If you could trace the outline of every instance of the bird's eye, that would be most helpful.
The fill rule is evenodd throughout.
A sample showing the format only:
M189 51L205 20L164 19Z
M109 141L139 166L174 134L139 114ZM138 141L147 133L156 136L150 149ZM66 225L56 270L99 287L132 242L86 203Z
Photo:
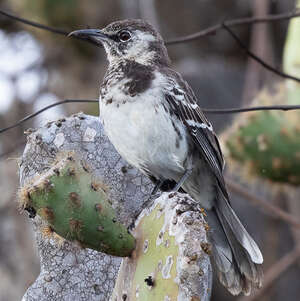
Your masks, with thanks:
M126 31L122 30L124 31L122 31L119 33L119 37L120 41L125 42L131 39L131 35L130 32Z

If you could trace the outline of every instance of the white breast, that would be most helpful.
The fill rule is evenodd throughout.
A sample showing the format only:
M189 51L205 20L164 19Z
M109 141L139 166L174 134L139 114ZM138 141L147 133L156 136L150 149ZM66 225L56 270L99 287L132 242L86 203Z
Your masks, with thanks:
M174 178L174 173L181 174L184 170L184 162L187 156L187 142L179 120L175 120L175 125L181 132L181 139L179 140L178 135L174 129L170 116L161 105L163 95L161 87L154 82L152 88L139 95L132 98L123 94L121 85L116 86L106 95L105 100L100 100L100 116L107 134L110 140L122 157L132 165L140 169L147 168L151 174L157 177ZM113 97L113 102L106 105L106 100ZM124 99L127 102L123 103Z

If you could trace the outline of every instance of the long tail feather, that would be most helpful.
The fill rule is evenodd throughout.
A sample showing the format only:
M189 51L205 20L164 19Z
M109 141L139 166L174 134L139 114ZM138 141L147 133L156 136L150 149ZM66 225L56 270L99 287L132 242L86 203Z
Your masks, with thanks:
M207 212L207 216L208 222L211 228L210 238L213 246L213 252L214 262L217 269L220 282L234 295L242 293L246 295L250 294L252 289L261 287L262 283L262 272L261 263L264 261L262 255L257 245L248 233L234 212L226 198L220 196L215 203L215 208Z

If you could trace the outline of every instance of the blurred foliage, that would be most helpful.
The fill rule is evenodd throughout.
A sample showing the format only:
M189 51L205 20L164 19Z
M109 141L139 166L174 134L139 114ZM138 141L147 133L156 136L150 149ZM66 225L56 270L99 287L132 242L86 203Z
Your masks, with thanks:
M245 116L238 116L235 120L232 126L223 136L224 143L227 149L228 155L233 163L239 163L244 171L246 176L252 175L268 179L273 182L277 182L294 185L300 185L300 111L281 112L275 111L250 112ZM291 79L276 85L270 89L262 91L252 103L253 106L258 105L275 105L296 104L300 104L300 85ZM300 73L299 63L300 59L300 44L299 40L300 24L300 19L293 19L289 25L288 33L285 45L284 58L284 70L288 73L300 78Z
M57 28L60 28L71 32L72 30L90 27L104 27L107 23L111 21L110 16L112 11L118 12L119 10L116 1L94 0L90 1L68 0L21 0L11 0L11 5L14 11L18 13L19 15L37 22ZM62 46L67 45L71 51L75 51L74 55L84 59L90 59L96 56L96 48L92 47L87 47L85 43L80 41L70 43L70 38L60 37L55 34L41 30L36 30L35 28L34 33L46 46L53 47L58 40L61 48Z
M2 16L0 16L0 26L1 30L4 30L8 32L14 32L20 30L20 24L19 24L13 20ZM5 6L7 1L5 0L0 0L0 7L2 8L6 8L6 6Z
M265 178L271 181L291 184L296 185L300 185L300 126L299 122L300 118L300 112L296 111L292 112L272 111L263 111L261 112L253 112L242 115L235 119L232 127L222 136L225 143L229 159L229 165L234 166L238 163L240 168L244 169L246 178L250 175ZM282 83L271 89L265 89L258 95L252 105L277 105L289 103L287 96L288 92L286 84ZM300 93L297 98L300 99Z
M32 0L26 0L20 1L16 0L12 0L11 5L14 11L16 11L19 15L37 22L57 28L61 28L66 30L76 28L81 22L82 18L79 7L80 1L76 0L65 0L61 1L57 0L42 0L38 1ZM49 32L32 28L35 36L45 44L45 46L49 45L49 47L54 44L54 40L59 41L61 47L65 44L71 45L77 56L79 55L84 57L92 54L91 48L87 47L81 43L69 43L68 39L59 36Z
M26 14L36 18L41 21L50 25L54 25L58 27L68 25L74 26L77 25L80 18L80 10L78 9L78 5L80 1L76 0L38 0L40 1L32 0L25 0L21 1L15 0L13 3L18 10L22 10Z
M93 0L88 1L70 0L25 0L21 1L17 0L11 0L11 5L13 9L21 15L35 20L44 24L66 29L73 29L83 25L86 26L95 26L100 27L104 26L109 22L111 22L112 12L117 15L120 11L120 9L117 1Z

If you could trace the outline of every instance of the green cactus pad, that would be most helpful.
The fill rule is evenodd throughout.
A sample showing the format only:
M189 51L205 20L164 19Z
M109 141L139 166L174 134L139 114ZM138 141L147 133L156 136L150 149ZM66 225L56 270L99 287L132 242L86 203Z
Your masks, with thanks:
M33 210L46 221L57 234L68 240L77 241L84 247L94 249L111 255L120 256L129 256L135 247L135 239L117 219L116 215L105 193L101 188L101 183L96 183L86 167L72 155L68 155L67 157L60 160L48 171L28 185L22 188L21 199L22 208Z
M249 173L276 182L286 183L296 185L300 185L300 127L299 123L300 117L300 112L262 111L264 112L254 112L236 119L231 129L223 135L223 144L225 144L227 155L229 158L229 165L234 161L240 164L241 168L248 169ZM287 94L287 90L284 84L279 84L273 91L267 90L260 93L257 98L255 104L265 104L278 103L285 104L284 98Z
M237 163L240 169L248 176L249 174L270 180L271 182L294 185L300 185L300 115L299 111L292 111L288 112L280 111L262 111L244 114L235 119L231 128L226 131L222 136L222 143L229 159L229 166ZM300 104L300 85L294 81L290 80L274 85L271 89L265 89L258 94L252 105L275 105L296 104ZM283 67L286 72L300 78L300 70L299 66L300 58L300 45L299 41L300 25L299 19L294 19L290 21L287 39L285 45L284 54ZM300 0L298 0L296 5L300 6Z
M149 215L147 218L142 219L139 225L138 243L135 255L139 254L139 259L136 268L135 274L132 283L132 290L131 295L136 295L138 300L164 300L164 296L168 296L172 301L178 294L178 285L174 280L176 276L176 261L178 254L178 247L175 243L175 238L169 235L168 231L164 232L160 230L163 228L165 217L164 215L159 216L161 207L157 206ZM152 287L150 280L152 280L153 284Z
M209 256L203 249L203 245L209 245L206 239L206 235L205 222L202 216L200 208L193 204L194 201L186 197L178 197L165 194L156 200L152 208L144 210L140 215L133 233L137 240L137 246L130 258L125 258L121 265L118 277L111 301L127 300L136 301L140 300L144 301L161 300L175 301L180 300L208 300L209 277L210 273Z

